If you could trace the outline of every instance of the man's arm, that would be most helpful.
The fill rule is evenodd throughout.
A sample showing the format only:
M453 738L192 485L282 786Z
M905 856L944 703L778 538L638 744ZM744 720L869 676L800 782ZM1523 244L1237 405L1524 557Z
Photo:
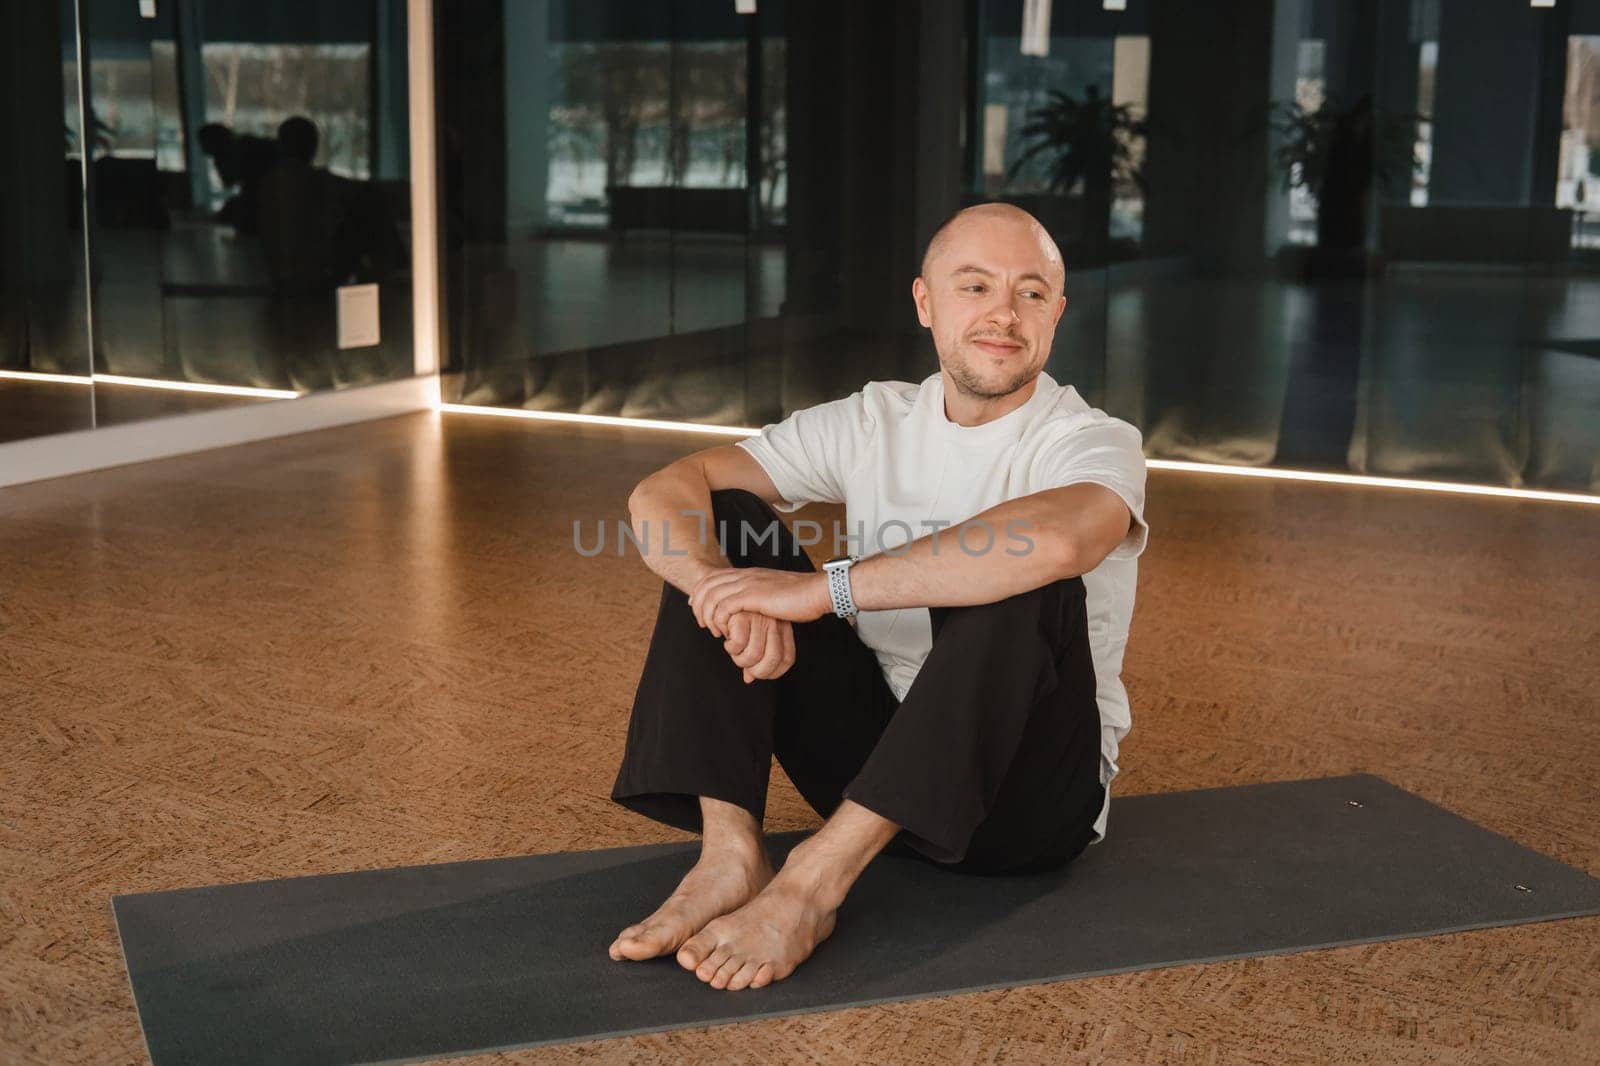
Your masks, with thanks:
M939 606L959 606L991 602L1092 570L1125 538L1133 520L1129 508L1117 494L1097 483L1080 482L1013 499L974 515L963 542L959 526L928 534L895 551L876 554L853 566L850 575L853 599L862 610ZM791 621L810 621L832 609L824 573L802 574L754 568L708 574L690 592L690 603L699 621L720 635L735 612L748 610ZM991 545L984 526L994 535Z
M695 452L648 476L635 487L628 501L632 529L640 545L649 545L643 560L654 573L687 594L703 576L731 565L718 546L710 492L735 487L751 492L770 504L784 500L761 465L740 447L730 444ZM663 532L670 529L671 555L662 554Z
M905 549L873 555L852 567L850 575L852 596L860 610L873 610L925 606L955 606L988 603L1092 570L1121 542L1130 530L1133 518L1125 501L1101 484L1082 482L1011 499L973 516L964 533L959 525L912 541Z

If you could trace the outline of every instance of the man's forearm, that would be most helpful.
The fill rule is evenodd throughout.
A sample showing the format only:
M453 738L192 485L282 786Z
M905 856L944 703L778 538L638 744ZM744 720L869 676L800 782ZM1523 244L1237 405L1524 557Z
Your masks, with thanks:
M860 610L877 610L923 606L961 606L993 602L1077 574L1070 534L1056 523L1050 506L1024 496L1001 504L972 517L964 534L960 526L947 527L913 541L902 548L872 556L853 566L850 573L852 596Z
M714 525L709 486L696 468L669 467L646 479L637 486L629 500L631 528L646 565L661 578L687 594L705 573L730 565L719 546Z

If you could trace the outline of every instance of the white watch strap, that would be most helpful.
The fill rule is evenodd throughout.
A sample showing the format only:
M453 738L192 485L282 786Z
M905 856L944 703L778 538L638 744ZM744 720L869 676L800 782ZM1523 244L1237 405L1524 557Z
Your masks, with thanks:
M839 563L827 568L828 584L835 614L843 619L857 615L858 610L852 596L849 575L849 570L857 560L852 558L846 562Z

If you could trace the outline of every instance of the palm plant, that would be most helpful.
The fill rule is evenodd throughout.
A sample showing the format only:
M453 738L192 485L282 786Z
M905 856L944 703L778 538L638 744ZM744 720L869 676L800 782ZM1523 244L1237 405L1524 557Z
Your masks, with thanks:
M1415 154L1415 127L1426 115L1379 112L1369 93L1346 106L1329 95L1312 111L1297 103L1273 105L1277 119L1273 124L1283 141L1274 153L1286 189L1296 186L1305 188L1318 200L1317 247L1335 252L1364 248L1368 199L1373 184L1388 190L1398 180L1408 181L1420 163Z
M1087 188L1101 183L1108 187L1133 183L1143 186L1143 174L1132 153L1134 140L1145 135L1148 124L1136 117L1132 104L1115 104L1100 95L1097 85L1089 85L1081 102L1064 92L1051 89L1048 103L1027 112L1028 123L1020 130L1023 139L1032 142L1011 167L1007 179L1012 180L1036 156L1047 155L1048 189L1059 194L1070 193L1081 180Z
M1129 104L1115 104L1094 85L1087 86L1082 101L1061 90L1050 90L1046 103L1029 111L1021 134L1028 146L1007 171L1010 182L1035 158L1045 158L1047 189L1057 195L1069 195L1082 185L1084 251L1094 262L1103 259L1109 232L1113 189L1132 184L1144 189L1144 176L1135 151L1135 142L1146 135L1148 127Z

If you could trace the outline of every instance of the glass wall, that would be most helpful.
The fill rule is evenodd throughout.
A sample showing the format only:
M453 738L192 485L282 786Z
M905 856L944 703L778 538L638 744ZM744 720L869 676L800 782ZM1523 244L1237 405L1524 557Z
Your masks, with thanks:
M77 103L76 17L71 1L0 6L0 139L7 150L0 154L0 444L43 434L89 428L93 425L81 184L81 134Z
M7 161L3 164L4 262L0 288L0 440L297 395L410 376L413 372L411 255L405 0L320 4L307 0L60 0L4 7Z
M85 38L90 67L88 111L107 133L92 165L96 372L103 375L279 390L295 394L408 376L412 369L404 0L319 5L308 0L216 0L140 5L113 0L84 0ZM194 405L193 393L155 393L96 383L100 422L117 421ZM340 331L341 312L361 326Z
M1561 0L1548 9L1517 0L1282 0L1199 5L1180 0L1110 3L932 0L916 4L687 0L642 5L613 0L482 1L437 7L447 271L447 400L753 426L881 379L921 380L938 366L909 298L923 244L940 221L960 205L1001 198L1028 208L1052 231L1068 262L1068 301L1048 369L1094 404L1141 426L1149 456L1600 492L1600 227L1591 219L1600 184L1600 0Z
M449 345L452 360L448 399L734 422L744 419L749 319L775 312L783 296L784 125L782 41L760 36L761 19L738 15L732 4L674 2L642 4L531 0L525 3L440 5L436 7Z

